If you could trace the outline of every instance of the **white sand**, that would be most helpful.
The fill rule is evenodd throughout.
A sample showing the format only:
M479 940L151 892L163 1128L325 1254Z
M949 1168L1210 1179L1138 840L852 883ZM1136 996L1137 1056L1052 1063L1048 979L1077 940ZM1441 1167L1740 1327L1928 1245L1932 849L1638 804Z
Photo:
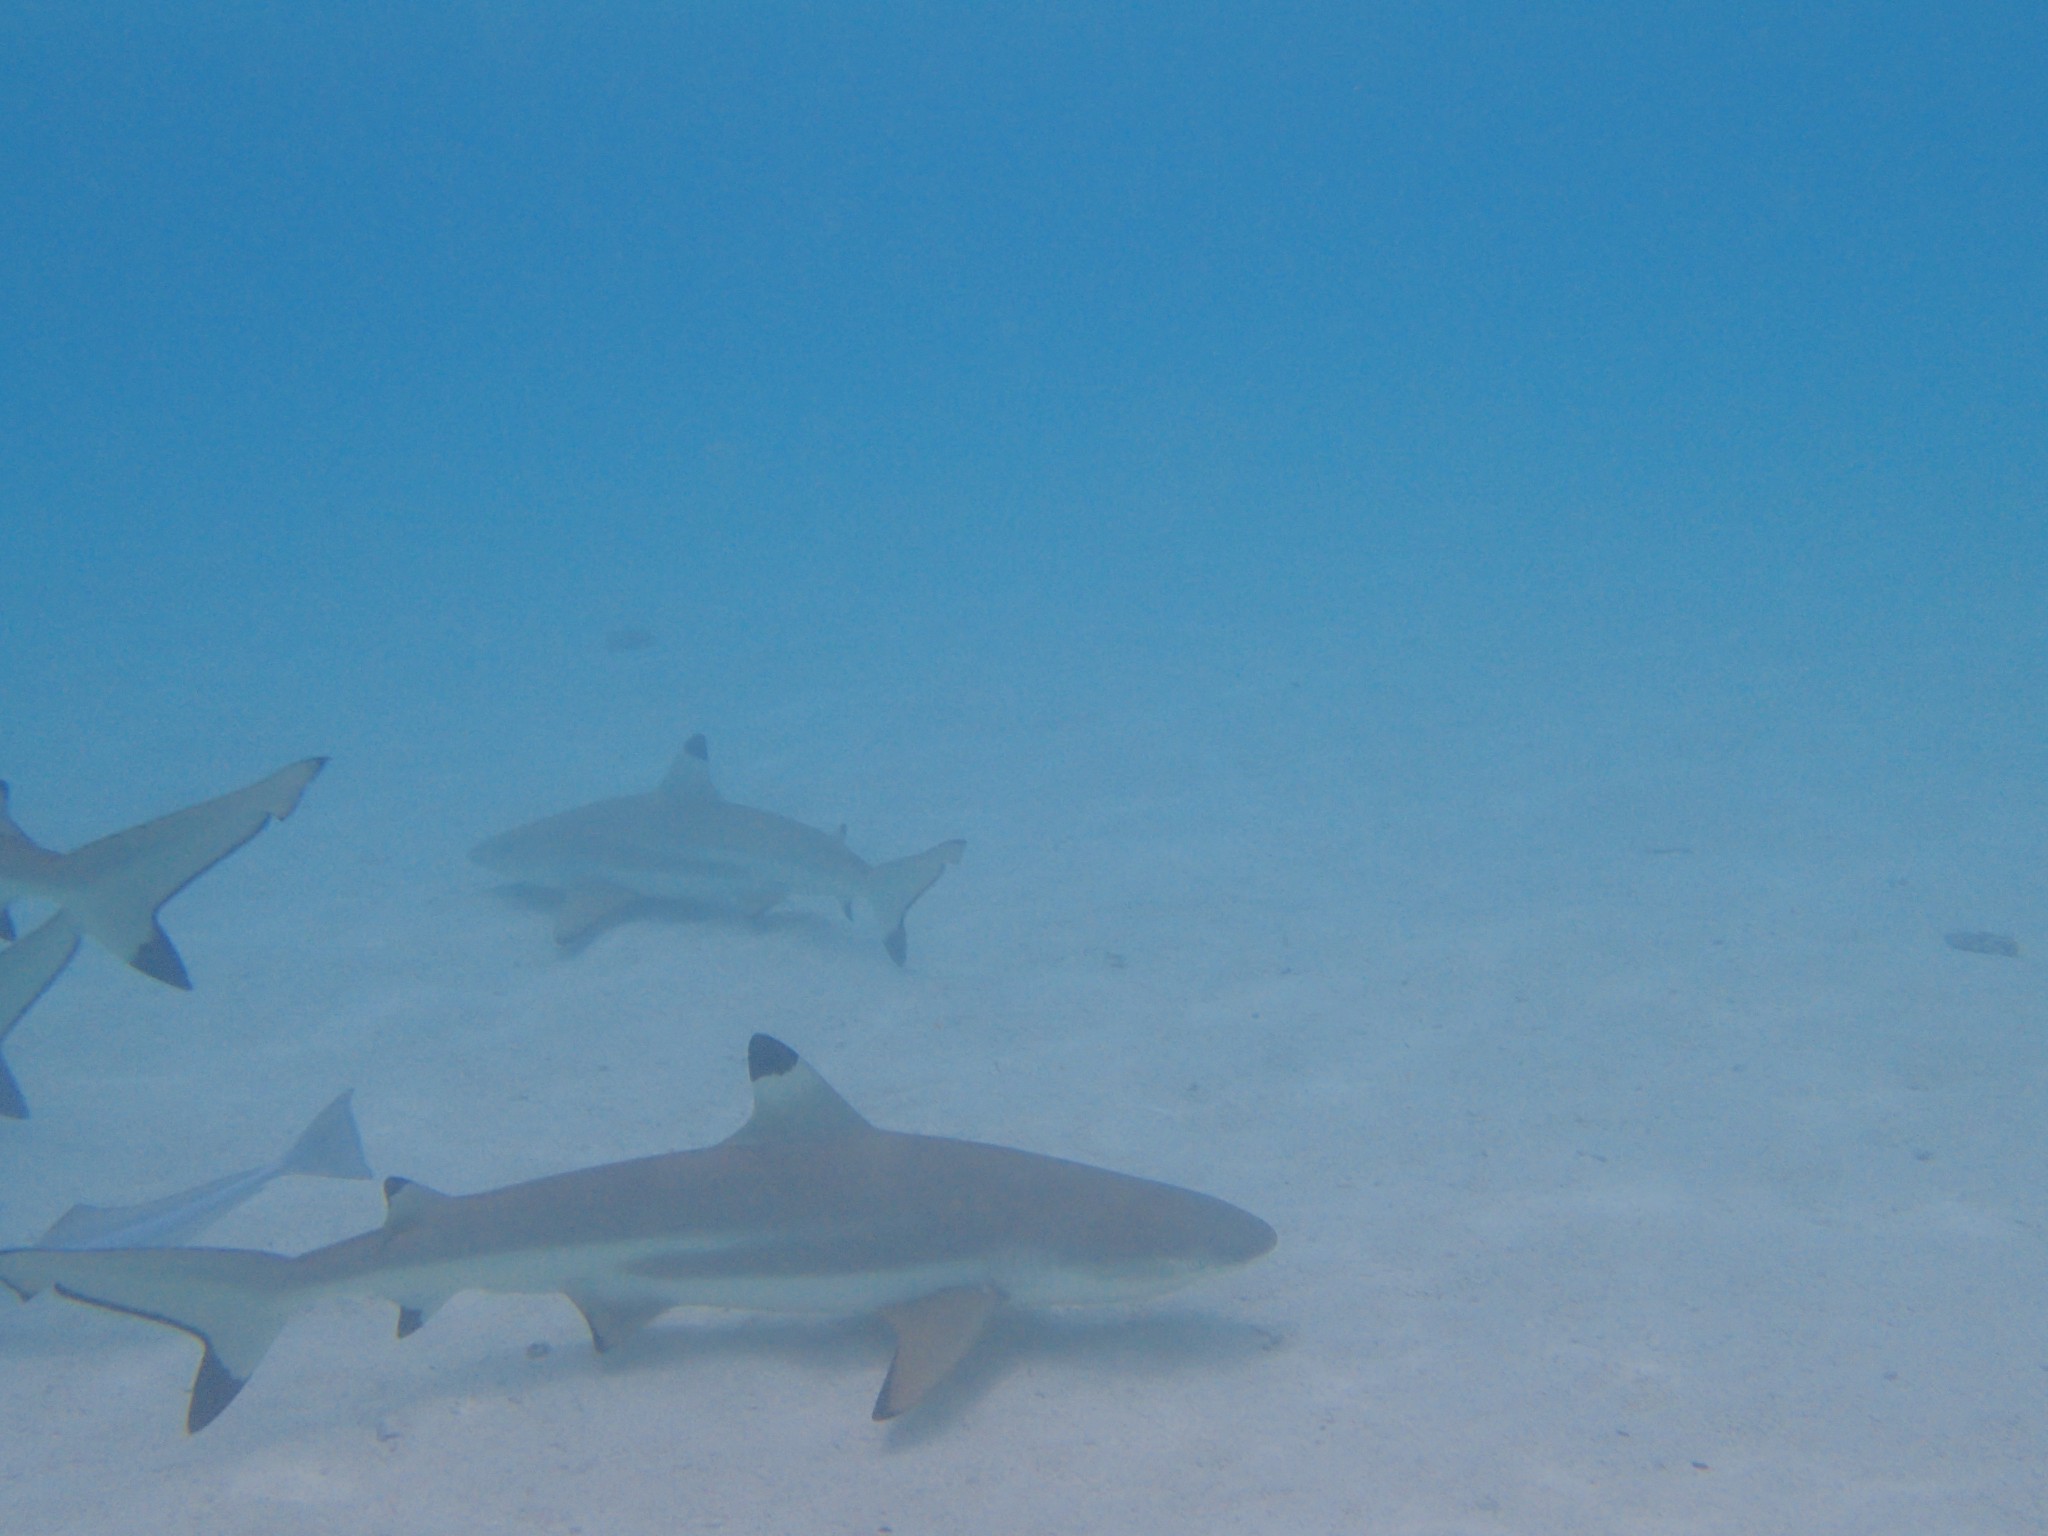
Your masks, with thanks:
M673 1314L623 1358L597 1360L566 1301L464 1295L403 1344L384 1305L324 1305L293 1323L230 1412L195 1439L180 1427L196 1346L177 1333L51 1299L0 1315L0 1494L8 1533L839 1532L1931 1532L2032 1532L2048 1526L2042 1462L2048 1350L2040 812L2020 809L2023 758L1980 745L1968 783L1949 772L1955 734L1807 713L1826 688L1569 687L1560 675L1376 679L1338 642L1202 662L1071 641L1030 662L979 651L931 660L894 690L853 659L778 658L750 677L663 651L523 665L508 623L430 679L356 682L333 654L242 710L181 711L178 699L25 697L14 776L22 821L61 843L243 781L309 749L337 756L302 808L166 909L198 990L180 997L88 952L8 1045L37 1118L0 1134L7 1236L25 1241L74 1199L135 1200L268 1157L337 1088L352 1083L373 1164L458 1192L723 1136L745 1112L744 1040L758 1028L790 1040L875 1121L1055 1152L1214 1191L1271 1219L1282 1243L1259 1265L1142 1309L1008 1317L939 1398L892 1428L868 1422L888 1347L880 1324ZM525 817L651 782L685 731L703 725L731 794L833 825L873 857L964 834L969 855L912 913L907 973L831 912L788 912L760 924L631 923L560 959L541 916L488 895L468 843ZM218 1227L214 1241L302 1248L377 1221L375 1189L293 1180ZM2018 960L1954 952L1942 933L1980 926L2019 937ZM900 633L851 649L901 655Z

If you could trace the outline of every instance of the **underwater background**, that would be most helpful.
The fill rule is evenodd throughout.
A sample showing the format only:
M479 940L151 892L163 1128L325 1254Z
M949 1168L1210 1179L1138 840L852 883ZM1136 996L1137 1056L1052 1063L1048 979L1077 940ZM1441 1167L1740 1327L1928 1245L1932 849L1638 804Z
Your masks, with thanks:
M944 1400L886 1430L866 1418L888 1343L880 1325L675 1314L630 1362L598 1361L561 1300L467 1294L401 1346L386 1307L334 1303L294 1322L233 1411L198 1439L181 1433L189 1339L49 1300L0 1311L0 1464L11 1532L2027 1531L2048 1526L2048 814L2048 12L2024 5L140 6L22 4L0 8L0 763L21 825L61 849L325 753L303 807L165 909L197 990L173 994L89 948L6 1042L36 1115L0 1127L0 1238L28 1243L74 1200L135 1201L257 1162L349 1085L373 1166L459 1191L718 1139L741 1118L748 1033L788 1039L877 1123L1031 1148L1212 1191L1272 1221L1280 1247L1257 1265L1145 1308L1006 1317ZM907 969L824 906L742 921L624 923L568 957L466 857L480 839L554 810L651 787L692 732L708 733L724 789L890 856L964 836L968 854L914 911ZM276 1184L208 1240L294 1251L376 1223L373 1185Z

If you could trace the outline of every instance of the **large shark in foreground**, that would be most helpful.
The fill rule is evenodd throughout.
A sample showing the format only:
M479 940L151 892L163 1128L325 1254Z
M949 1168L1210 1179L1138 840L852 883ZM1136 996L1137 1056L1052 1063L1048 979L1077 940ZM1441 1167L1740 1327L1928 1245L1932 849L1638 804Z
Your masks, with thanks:
M873 1412L878 1421L907 1411L966 1354L997 1304L1086 1304L1146 1298L1265 1254L1276 1234L1259 1218L1208 1195L1038 1154L874 1128L784 1043L756 1034L747 1053L755 1106L743 1128L713 1147L606 1165L467 1196L445 1196L401 1179L386 1180L387 1218L381 1228L299 1256L212 1248L0 1252L0 1278L25 1299L53 1286L62 1296L184 1328L205 1345L188 1406L187 1430L203 1429L233 1401L291 1314L327 1296L375 1296L397 1304L402 1339L461 1289L566 1294L582 1313L601 1351L678 1304L799 1313L880 1312L894 1327L898 1348Z
M572 945L645 900L681 900L759 916L793 894L835 899L851 917L857 905L875 918L890 956L901 965L907 952L903 921L908 909L965 850L958 839L903 859L871 866L848 849L843 828L836 836L776 814L726 801L711 782L705 737L693 736L659 787L651 793L609 799L552 816L493 838L473 849L472 859L508 879L563 892L554 933L559 944Z
M246 1203L274 1180L290 1175L356 1180L372 1179L352 1110L352 1091L345 1091L323 1109L288 1149L270 1162L141 1204L117 1207L75 1204L42 1235L39 1246L67 1250L127 1249L170 1246L186 1242L232 1210Z
M287 818L326 759L300 761L244 788L95 841L65 855L41 847L26 836L8 814L8 787L0 782L0 939L15 936L8 906L19 899L40 900L58 908L38 929L0 952L0 1043L69 962L83 937L89 935L141 972L182 990L192 986L182 960L157 922L157 909L188 884L252 838L271 821ZM27 1107L11 1073L0 1062L0 1115L24 1119Z

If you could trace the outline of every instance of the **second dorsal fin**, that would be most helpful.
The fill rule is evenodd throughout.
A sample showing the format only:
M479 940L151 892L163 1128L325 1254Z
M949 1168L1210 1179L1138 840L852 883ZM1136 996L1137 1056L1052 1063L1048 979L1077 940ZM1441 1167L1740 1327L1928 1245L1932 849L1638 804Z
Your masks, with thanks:
M393 1176L385 1179L383 1187L387 1208L384 1229L388 1232L401 1232L413 1227L436 1207L454 1198L402 1177Z

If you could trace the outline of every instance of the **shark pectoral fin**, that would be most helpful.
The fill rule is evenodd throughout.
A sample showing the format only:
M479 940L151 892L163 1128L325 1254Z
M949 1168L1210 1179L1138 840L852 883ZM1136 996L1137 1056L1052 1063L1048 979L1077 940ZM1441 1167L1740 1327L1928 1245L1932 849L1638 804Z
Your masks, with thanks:
M586 883L569 887L555 916L554 940L562 948L573 948L616 919L642 899L635 893L618 886L601 883Z
M578 1286L565 1289L565 1293L582 1315L589 1329L595 1351L606 1353L629 1340L671 1305L667 1300L642 1296L607 1295L600 1289Z
M875 1421L890 1420L913 1407L958 1364L979 1337L1001 1296L990 1287L957 1287L939 1291L912 1302L883 1310L883 1315L897 1335L897 1349L872 1414Z

